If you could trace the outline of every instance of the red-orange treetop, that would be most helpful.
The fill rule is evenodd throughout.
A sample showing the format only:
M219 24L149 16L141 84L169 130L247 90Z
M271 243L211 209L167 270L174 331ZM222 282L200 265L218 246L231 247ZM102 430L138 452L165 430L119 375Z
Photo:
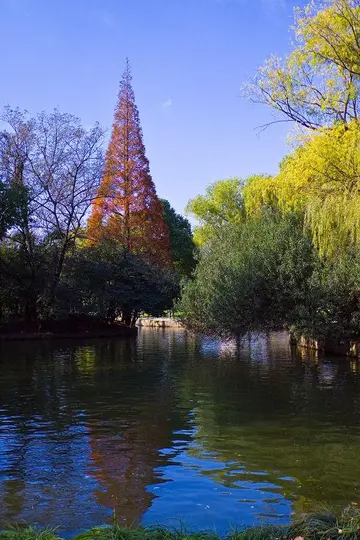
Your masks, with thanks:
M110 239L117 242L134 253L141 254L147 259L162 265L168 265L170 261L169 232L164 221L163 208L157 196L155 187L150 174L149 162L145 154L145 149L139 115L131 82L132 78L128 60L121 80L117 106L115 110L111 139L106 155L104 173L97 197L92 206L92 212L88 224L88 237L92 243L99 244L105 239Z

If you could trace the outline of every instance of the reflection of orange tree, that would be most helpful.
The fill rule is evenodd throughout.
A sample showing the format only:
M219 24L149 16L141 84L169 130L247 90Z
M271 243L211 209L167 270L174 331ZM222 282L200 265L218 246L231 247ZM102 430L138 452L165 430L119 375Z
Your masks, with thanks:
M173 430L184 428L184 419L174 409L173 386L168 382L167 359L166 351L159 347L159 355L154 354L153 359L144 359L135 341L123 340L114 341L97 344L90 354L88 350L79 350L78 369L87 375L80 395L89 419L90 451L89 473L97 480L99 487L95 493L98 503L114 511L118 520L122 523L129 525L140 520L143 514L150 506L154 496L148 489L149 485L161 481L161 475L156 475L156 468L167 465L168 456L161 455L160 449L170 447ZM101 396L98 395L97 385L100 381Z
M148 422L144 419L139 421L139 424L126 428L121 438L101 432L101 426L91 425L90 432L91 458L93 475L98 481L102 489L96 490L96 496L99 503L114 510L117 519L121 522L130 525L138 521L150 505L154 496L146 489L149 484L153 484L155 480L154 469L159 462L158 449L151 440L151 430L147 431ZM161 426L160 431L165 428Z
M66 528L75 529L78 525L77 510L84 514L84 522L89 515L89 526L103 519L103 510L92 503L93 482L82 484L86 475L94 476L100 485L95 494L99 503L116 511L118 519L130 523L141 515L151 503L152 495L147 492L147 485L162 480L156 477L155 467L166 465L168 458L161 456L160 449L171 446L172 431L187 427L186 411L177 411L168 360L180 351L181 366L183 359L183 343L176 346L178 333L169 340L169 347L149 333L148 338L101 340L80 342L1 343L0 347L3 375L0 379L1 396L14 427L13 439L8 429L2 449L5 464L2 472L0 502L0 519L1 523L22 520L31 522L36 518L52 527L66 522ZM34 419L45 425L39 425L39 438L35 429ZM42 436L43 429L49 432L49 437Z
M312 511L320 504L335 505L340 508L351 501L360 502L359 484L360 472L360 430L356 430L359 401L358 391L348 363L328 365L312 361L303 362L295 353L291 363L284 351L284 343L274 338L247 345L241 351L235 349L232 357L230 346L225 352L224 361L201 363L196 371L192 370L186 375L180 391L185 402L192 396L194 403L194 419L197 429L195 436L196 445L187 452L196 457L212 456L214 460L224 462L224 468L213 467L202 472L227 487L239 488L248 482L261 483L261 490L283 495L292 501L295 512ZM352 429L345 427L347 421ZM265 486L266 482L275 486Z

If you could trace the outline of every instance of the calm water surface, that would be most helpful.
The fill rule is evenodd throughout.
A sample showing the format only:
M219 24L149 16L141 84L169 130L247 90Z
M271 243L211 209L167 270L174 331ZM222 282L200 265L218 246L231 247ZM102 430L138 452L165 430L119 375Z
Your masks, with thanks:
M4 343L0 345L0 527L19 522L55 527L65 536L110 521L114 513L119 521L129 525L133 523L176 525L183 523L192 528L215 529L222 534L232 526L242 526L263 521L278 523L287 521L292 514L317 509L323 505L335 507L360 503L360 370L357 362L346 359L320 359L290 351L286 335L277 334L246 342L241 349L235 342L220 342L193 337L182 331L142 329L136 340L36 343Z

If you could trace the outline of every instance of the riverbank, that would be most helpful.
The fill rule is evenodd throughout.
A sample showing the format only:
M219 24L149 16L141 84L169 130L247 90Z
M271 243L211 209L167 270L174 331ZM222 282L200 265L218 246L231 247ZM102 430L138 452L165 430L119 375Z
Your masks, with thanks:
M70 316L66 318L58 320L45 320L37 322L16 322L0 324L0 341L5 341L57 339L74 339L97 338L126 337L136 336L137 332L137 328L128 326L119 322L111 323L105 320L98 318L86 316Z
M329 340L319 340L307 338L303 336L298 337L291 335L290 338L290 345L323 353L327 353L339 356L346 356L352 358L360 358L360 340L345 340L342 342L336 342Z
M342 515L338 517L330 513L314 514L310 515L286 525L279 526L273 525L266 525L230 532L225 536L225 540L344 540L355 540L360 539L360 511L353 508L345 510ZM151 528L137 527L124 528L117 525L94 528L77 536L73 536L71 540L211 540L220 540L220 536L215 533L200 532L192 533L183 528L177 530L158 527ZM55 531L47 530L39 530L29 527L12 529L0 532L0 540L59 540L60 536Z

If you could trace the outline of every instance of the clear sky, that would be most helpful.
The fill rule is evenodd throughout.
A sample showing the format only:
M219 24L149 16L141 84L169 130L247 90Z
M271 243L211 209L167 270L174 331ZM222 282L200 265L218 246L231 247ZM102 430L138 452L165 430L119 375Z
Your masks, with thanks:
M273 127L258 135L255 128L272 118L272 112L265 107L251 104L240 97L240 86L254 75L256 68L271 54L284 56L290 48L294 5L304 5L304 0L0 0L0 32L1 62L0 105L18 106L35 113L56 107L79 116L87 127L96 121L110 129L120 79L127 55L132 65L135 92L152 174L159 195L168 199L178 212L183 212L188 199L203 191L209 182L233 176L244 177L253 173L273 173L286 151L286 124Z

